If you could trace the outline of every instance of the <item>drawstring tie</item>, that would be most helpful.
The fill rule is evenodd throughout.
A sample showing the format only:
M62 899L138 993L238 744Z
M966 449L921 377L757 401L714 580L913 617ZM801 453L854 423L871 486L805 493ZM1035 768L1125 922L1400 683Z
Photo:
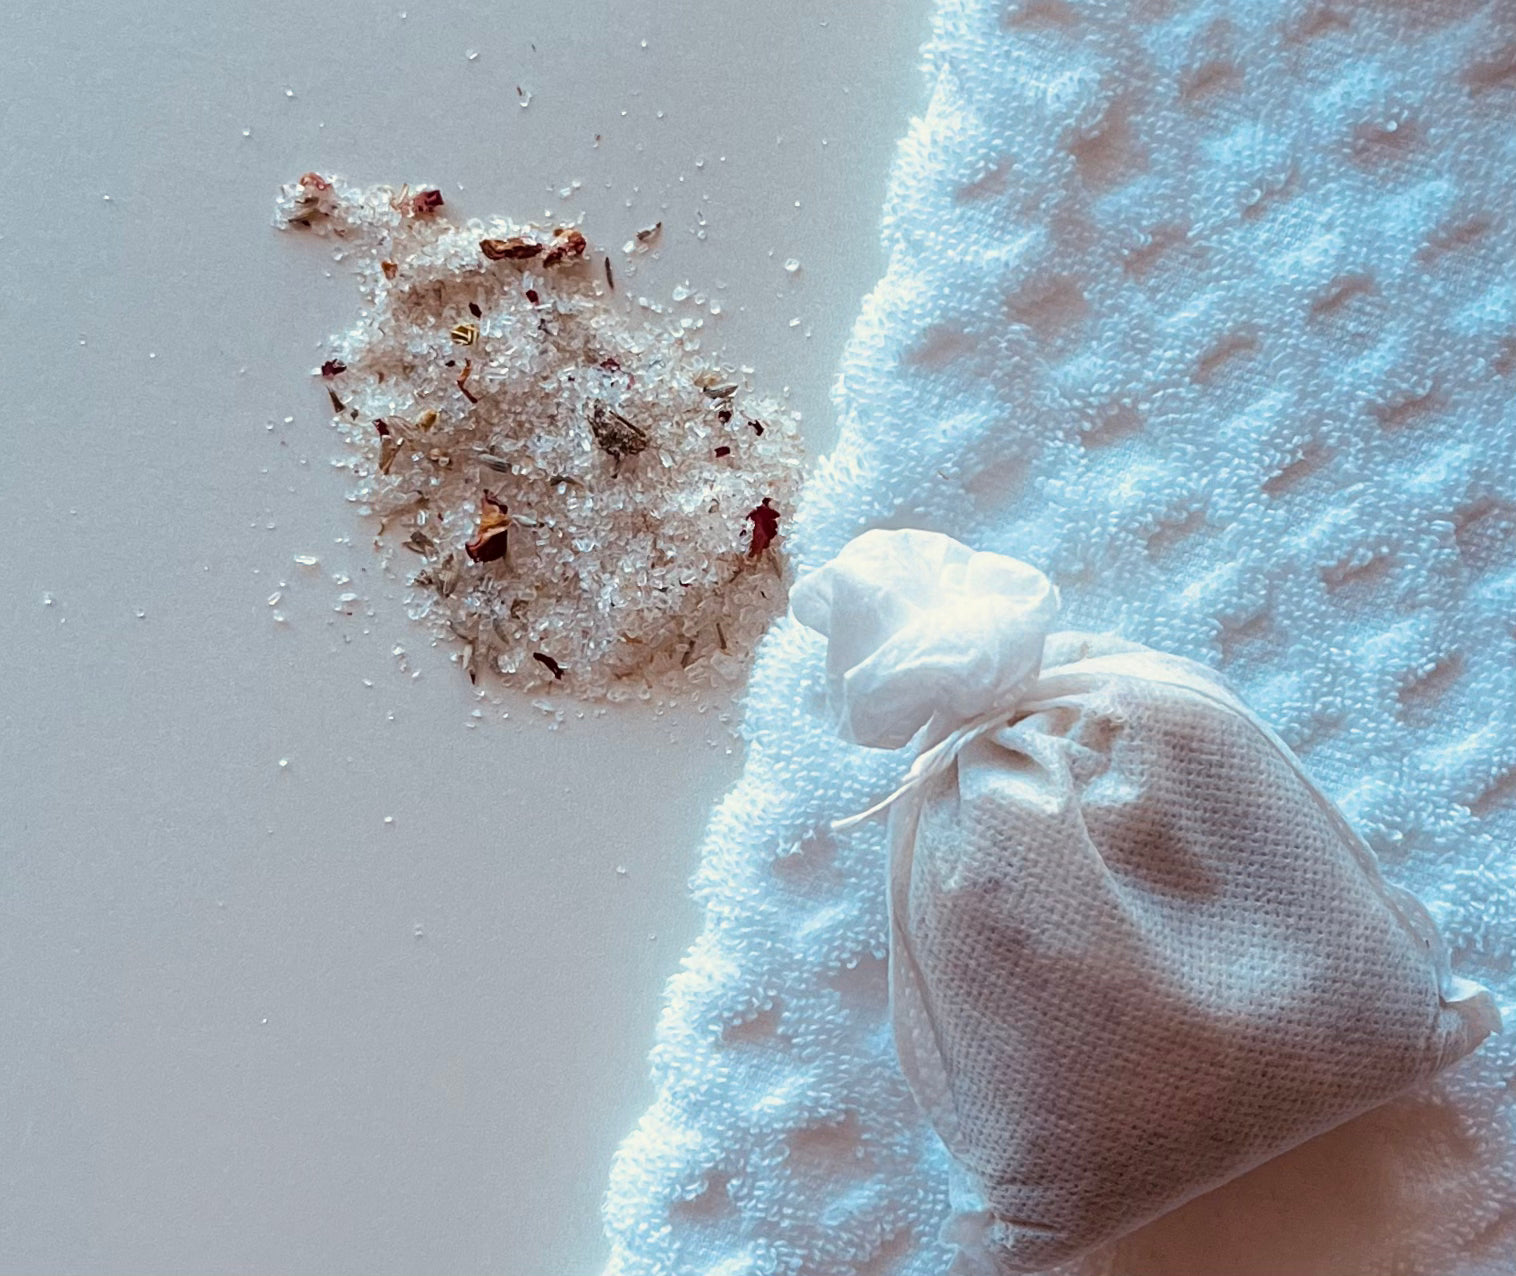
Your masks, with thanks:
M832 821L829 827L835 832L842 832L863 824L885 812L897 802L913 794L924 792L930 783L953 766L961 750L978 737L1009 723L1015 713L1015 705L988 711L952 731L949 735L917 755L902 781L887 796L864 811Z

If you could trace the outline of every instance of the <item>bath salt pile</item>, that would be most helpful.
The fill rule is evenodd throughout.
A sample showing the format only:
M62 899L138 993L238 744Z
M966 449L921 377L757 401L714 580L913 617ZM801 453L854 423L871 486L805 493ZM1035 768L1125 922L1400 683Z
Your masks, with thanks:
M614 288L613 264L575 227L449 221L444 199L435 188L354 187L311 172L279 193L276 225L335 240L338 259L355 267L367 305L319 369L354 481L350 499L378 521L377 547L407 581L410 614L459 646L459 659L477 684L496 677L521 688L555 685L587 699L648 699L728 683L742 672L758 637L784 604L781 522L797 495L802 460L796 418L778 402L754 395L747 378L701 354L698 319L638 319ZM649 228L632 241L632 252L646 251L658 230Z

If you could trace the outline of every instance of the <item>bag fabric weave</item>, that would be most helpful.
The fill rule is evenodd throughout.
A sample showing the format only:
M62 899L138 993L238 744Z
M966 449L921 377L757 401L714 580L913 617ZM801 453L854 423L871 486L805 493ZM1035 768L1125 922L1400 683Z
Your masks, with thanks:
M1035 568L925 531L872 531L794 588L795 618L827 636L831 699L845 739L891 749L914 739L922 752L890 804L891 1001L897 1050L912 1091L954 1160L949 1238L959 1244L958 1272L1038 1272L1116 1237L1420 1082L1471 1051L1500 1021L1487 991L1453 975L1433 921L1418 899L1384 880L1374 856L1281 740L1203 666L1102 635L1051 633L1057 592Z

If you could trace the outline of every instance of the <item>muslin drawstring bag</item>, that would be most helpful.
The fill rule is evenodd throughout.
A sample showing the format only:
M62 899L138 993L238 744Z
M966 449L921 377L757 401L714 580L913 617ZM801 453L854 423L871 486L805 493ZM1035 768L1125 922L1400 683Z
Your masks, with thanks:
M1050 632L1058 611L1057 591L1036 568L924 531L870 531L850 543L834 561L797 582L790 600L796 619L826 636L829 691L841 735L858 744L920 751L902 787L862 819L890 807L891 1006L899 1060L923 1110L950 1152L956 1272L992 1274L1038 1272L1121 1235L1427 1078L1471 1051L1500 1021L1489 992L1456 976L1425 906L1383 879L1374 856L1281 740L1202 665L1108 637Z

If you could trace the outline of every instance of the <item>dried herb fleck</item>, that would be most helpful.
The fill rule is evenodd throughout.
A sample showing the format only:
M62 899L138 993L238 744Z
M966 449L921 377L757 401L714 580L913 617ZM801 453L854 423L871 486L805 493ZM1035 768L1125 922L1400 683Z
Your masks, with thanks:
M380 457L379 468L381 473L388 474L404 441L394 434L386 421L382 418L376 418L374 424L380 439Z
M334 413L341 413L347 408L344 402L332 387L328 386L327 391Z
M748 425L752 428L756 435L763 435L765 427L761 421L755 420L749 420Z
M543 250L543 244L518 236L507 239L488 238L480 241L479 246L483 255L491 261L506 260L526 260L538 256Z
M525 292L525 296L532 305L537 305L540 301L540 297L537 291L529 288Z
M590 427L596 443L601 449L615 459L618 472L622 460L629 455L636 455L647 448L649 441L647 433L618 412L608 407L603 401L596 400L591 403L589 414Z
M658 235L662 229L663 223L660 221L651 226L640 229L635 233L635 237L638 242L648 242Z
M462 370L456 379L456 385L459 390L470 403L478 403L478 398L473 392L469 390L466 384L471 375L473 366L472 361L466 359Z
M603 262L605 275L608 287L612 290L615 290L615 281L610 257L606 257Z
M470 302L468 307L471 314L476 318L482 317L482 311L478 304L474 302Z
M777 540L780 513L772 504L770 498L765 497L760 504L747 514L745 520L753 524L748 554L750 558L757 558Z
M565 674L557 660L543 652L533 652L533 659L544 665L556 680L561 680Z
M380 262L381 270L385 278L392 280L395 278L398 271L398 265L393 261L385 259Z
M511 522L507 506L487 490L482 491L480 514L475 537L465 545L465 551L471 560L480 563L497 561L506 555L508 548L508 534Z
M347 366L338 359L328 359L321 366L321 374L323 378L333 378L347 371Z
M715 448L715 457L722 458L729 456L732 450L730 446L723 445Z
M455 555L450 552L434 568L424 569L412 578L412 584L433 587L441 598L447 598L454 592L460 577Z

